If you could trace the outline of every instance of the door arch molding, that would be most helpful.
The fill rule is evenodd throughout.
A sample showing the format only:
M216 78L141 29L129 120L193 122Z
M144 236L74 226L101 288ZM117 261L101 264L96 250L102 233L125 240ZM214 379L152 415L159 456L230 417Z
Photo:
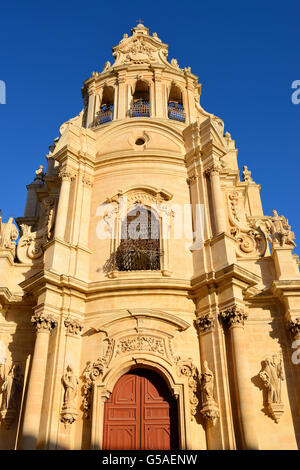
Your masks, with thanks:
M158 357L153 358L150 354L138 354L133 356L124 358L108 370L105 375L98 379L93 385L93 394L91 414L92 419L91 444L91 449L102 449L103 437L104 415L104 404L112 392L119 378L131 370L138 369L149 369L159 374L163 379L177 402L179 449L191 449L189 440L191 415L190 414L189 391L188 383L185 377L177 377L176 372L168 361Z

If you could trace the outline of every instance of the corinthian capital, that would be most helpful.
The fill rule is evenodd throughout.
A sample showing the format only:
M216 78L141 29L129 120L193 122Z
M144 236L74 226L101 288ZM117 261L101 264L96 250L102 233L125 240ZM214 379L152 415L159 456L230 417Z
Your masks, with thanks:
M222 165L216 162L209 167L204 170L205 175L210 176L214 176L219 174L222 169Z
M198 325L200 332L204 332L213 330L215 326L215 319L213 315L209 313L205 313L207 314L201 315L198 319L197 317L196 324Z
M289 320L287 323L287 327L290 332L292 337L294 338L299 335L300 335L300 317L298 317L293 320Z
M82 182L84 186L91 187L93 186L93 183L91 178L85 175L85 176L82 177Z
M248 317L249 316L238 307L237 306L233 306L220 313L220 317L224 324L229 327L243 327L245 321Z
M65 319L64 324L65 325L67 334L76 335L80 335L83 328L83 327L82 323L75 319L70 318L66 318L68 319Z
M37 332L42 331L49 331L49 332L56 326L57 322L53 315L44 313L40 314L36 314L32 316L31 321L35 326L37 330Z
M61 168L60 169L58 175L60 179L70 181L75 178L75 176L74 172L69 169L65 167Z

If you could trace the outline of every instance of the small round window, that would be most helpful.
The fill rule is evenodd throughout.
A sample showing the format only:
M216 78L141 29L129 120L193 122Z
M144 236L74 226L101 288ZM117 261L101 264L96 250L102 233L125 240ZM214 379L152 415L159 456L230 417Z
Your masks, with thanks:
M138 138L135 143L135 144L140 146L145 144L145 140L142 138Z

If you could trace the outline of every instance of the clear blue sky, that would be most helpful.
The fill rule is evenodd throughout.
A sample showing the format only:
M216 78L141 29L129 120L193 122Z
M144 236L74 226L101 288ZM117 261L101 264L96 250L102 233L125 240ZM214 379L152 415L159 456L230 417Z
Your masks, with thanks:
M270 215L274 208L289 219L300 246L299 191L300 105L291 104L291 83L300 78L299 44L300 16L300 3L295 1L280 2L267 0L246 2L237 1L167 2L152 0L148 2L135 1L95 2L56 0L2 2L0 33L0 79L7 83L7 105L0 105L1 161L0 205L4 218L23 215L27 184L32 181L35 169L41 164L45 164L45 156L62 123L82 110L81 91L82 82L94 71L101 71L106 60L112 61L111 48L119 42L125 32L129 33L139 18L169 46L169 58L176 57L181 67L189 66L202 84L201 104L207 110L221 117L239 149L239 166L248 165L256 182L262 184L262 200L265 213Z

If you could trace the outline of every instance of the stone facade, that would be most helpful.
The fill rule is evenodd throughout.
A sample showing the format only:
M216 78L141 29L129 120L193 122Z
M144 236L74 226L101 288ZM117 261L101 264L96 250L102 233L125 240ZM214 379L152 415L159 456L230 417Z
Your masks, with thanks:
M274 211L272 216L264 215L260 197L260 185L255 183L247 166L240 175L235 144L220 118L205 111L199 103L201 86L189 67L180 68L176 59L167 60L169 47L140 23L113 48L114 63L107 62L101 74L94 72L82 89L84 107L80 114L60 126L60 135L49 148L46 170L41 165L29 186L24 216L0 224L0 337L1 405L0 448L5 449L101 449L103 440L103 418L105 403L119 377L134 367L156 370L164 379L178 403L179 448L184 449L298 449L300 441L300 370L295 353L300 334L300 278L293 234L286 218ZM143 207L155 214L160 244L130 250L124 241L123 223L128 211ZM200 234L191 235L200 212ZM191 204L192 220L187 216Z

